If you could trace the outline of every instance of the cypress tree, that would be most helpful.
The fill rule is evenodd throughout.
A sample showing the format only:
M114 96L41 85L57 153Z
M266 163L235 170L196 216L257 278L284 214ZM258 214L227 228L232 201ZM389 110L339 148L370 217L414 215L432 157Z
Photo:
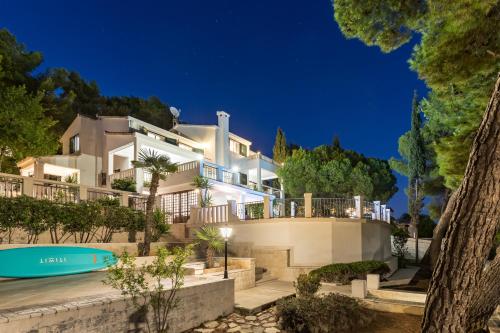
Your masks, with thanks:
M422 193L422 181L425 171L425 162L426 160L424 143L421 132L421 126L420 109L417 94L415 90L413 98L411 120L411 129L409 135L408 177L409 184L408 191L408 203L412 228L414 232L416 241L416 260L418 263L418 225L423 196Z
M285 161L287 154L286 138L284 133L281 128L278 128L277 130L274 147L273 148L273 158L276 162L281 163Z

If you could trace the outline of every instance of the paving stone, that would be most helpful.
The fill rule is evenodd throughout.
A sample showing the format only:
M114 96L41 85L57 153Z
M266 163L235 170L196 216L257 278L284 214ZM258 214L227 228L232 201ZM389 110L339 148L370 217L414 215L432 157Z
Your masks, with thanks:
M257 317L255 316L246 316L244 319L248 321L253 321L257 319Z
M267 322L269 323L265 323L261 326L268 328L269 327L275 327L276 325L276 323L274 322Z
M238 332L242 329L238 326L231 328L226 331L229 333L234 332Z
M239 325L235 324L237 323L231 322L227 325L231 328L233 328Z
M199 333L210 333L214 332L214 329L202 328L198 328L194 330L194 332Z

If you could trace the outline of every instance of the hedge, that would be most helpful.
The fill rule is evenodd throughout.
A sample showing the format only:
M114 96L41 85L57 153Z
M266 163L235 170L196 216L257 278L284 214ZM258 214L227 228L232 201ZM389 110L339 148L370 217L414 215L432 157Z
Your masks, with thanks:
M366 279L366 274L385 274L391 271L386 263L379 261L371 260L369 261L363 261L348 263L339 263L327 265L314 270L310 272L310 275L319 277L322 282L340 283L346 284L355 279Z

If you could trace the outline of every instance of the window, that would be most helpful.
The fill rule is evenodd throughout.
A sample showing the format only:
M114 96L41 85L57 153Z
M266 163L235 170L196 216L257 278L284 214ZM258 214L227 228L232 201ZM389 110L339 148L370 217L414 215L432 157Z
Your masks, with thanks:
M167 213L167 219L169 223L184 223L189 220L190 214L190 208L193 206L197 206L198 198L196 191L184 191L182 192L178 192L167 194L160 195L160 204L162 211Z
M243 185L247 185L248 183L247 174L241 173L240 174L240 184Z
M238 154L242 156L247 156L247 146L231 139L230 140L230 151L234 153Z
M77 135L72 136L69 141L69 153L71 154L76 153L80 151L79 134L75 134Z
M165 143L166 142L170 144L178 146L176 145L178 145L178 141L177 140L172 138L166 137L165 139Z

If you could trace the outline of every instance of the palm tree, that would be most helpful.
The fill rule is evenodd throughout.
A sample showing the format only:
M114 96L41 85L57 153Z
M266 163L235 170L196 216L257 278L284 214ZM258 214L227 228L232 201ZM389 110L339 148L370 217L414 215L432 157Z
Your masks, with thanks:
M151 174L151 181L149 187L149 194L146 207L146 218L144 239L144 243L140 254L143 256L148 256L150 252L150 246L152 235L153 218L156 194L157 192L160 180L165 180L168 174L177 171L177 164L171 162L169 157L156 152L156 151L149 149L147 150L141 150L137 160L132 161L132 165L136 168L142 168Z
M205 226L196 231L196 238L206 243L207 247L206 254L207 268L212 268L214 265L214 254L220 251L224 248L224 240L220 234L219 229L212 226Z
M206 207L210 206L211 202L211 197L209 191L211 187L210 182L209 184L209 179L200 175L198 175L194 177L192 185L194 186L201 191L201 204L200 202L201 207Z

